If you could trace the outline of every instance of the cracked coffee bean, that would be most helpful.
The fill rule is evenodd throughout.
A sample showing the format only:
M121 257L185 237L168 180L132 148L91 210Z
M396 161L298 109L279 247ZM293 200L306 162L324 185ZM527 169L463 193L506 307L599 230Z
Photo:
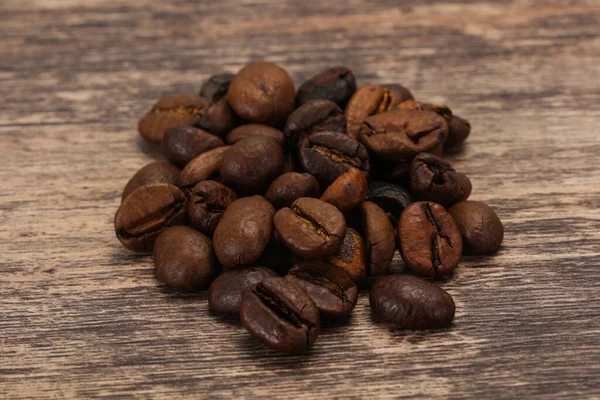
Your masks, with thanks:
M195 95L175 95L161 98L145 116L139 121L138 128L139 133L144 139L153 144L160 144L165 131L169 128L177 125L196 126L204 116L209 106L208 100Z
M189 197L188 213L190 225L211 238L213 233L226 210L232 202L238 199L238 196L230 189L226 186L216 181L207 180L200 182L193 188Z
M421 153L413 159L411 164L410 179L410 184L412 192L419 200L425 200L435 202L444 205L449 205L457 202L466 200L471 192L472 186L468 177L461 173L457 173L449 163L434 155L426 153Z
M329 263L344 270L353 282L358 285L363 281L367 273L368 255L364 240L357 231L351 228L347 228L345 236L341 246L335 256L327 259Z
M317 132L303 139L300 145L299 152L299 158L302 169L316 177L322 187L327 187L337 178L349 169L353 167L358 169L367 177L370 169L369 160L369 155L364 146L345 134L333 132Z
M302 84L299 88L296 97L296 106L298 107L312 100L325 99L336 103L340 108L344 108L350 98L356 90L356 82L353 74L348 68L342 67L333 67L325 70L314 76Z
M289 353L297 353L309 349L317 338L320 330L320 320L319 311L313 300L297 285L282 278L273 277L263 279L260 283L243 293L240 308L240 315L242 323L252 336L271 347L277 351Z
M226 72L213 75L205 82L203 84L199 92L199 96L207 99L211 103L216 103L224 97L227 93L227 91L231 82L235 76L235 74Z
M397 220L404 209L414 202L414 200L406 189L398 185L390 183L378 181L372 181L369 185L369 189L368 200L378 205L386 212L391 213Z
M277 209L285 207L291 207L294 201L301 197L310 197L317 198L321 195L318 182L312 175L305 173L290 172L281 175L273 181L266 193L265 198Z
M125 187L122 194L122 201L130 194L139 187L152 183L168 183L177 186L179 177L181 170L171 163L163 161L157 161L149 164L140 169L128 182Z
M367 275L371 276L381 274L388 271L394 256L396 246L394 229L384 210L374 203L366 200L361 206L361 214L362 230L365 240L369 262L367 265Z
M162 231L173 225L184 225L187 221L187 207L188 201L184 193L177 187L167 183L152 183L139 188L124 199L116 213L114 223L116 234L121 243L130 250L138 252L148 252L152 251L155 240Z
M222 137L233 129L237 125L242 121L235 115L235 114L226 96L224 97L215 103L210 105L202 119L198 122L197 126L217 136Z
M239 141L248 137L261 136L267 136L277 140L282 146L284 142L284 136L282 132L277 129L270 127L266 125L258 124L247 124L238 127L229 132L226 137L226 142L232 145Z
M258 266L253 266L233 269L225 271L216 278L212 283L209 289L208 298L208 303L211 310L218 313L240 316L240 305L243 292L259 283L264 279L270 277L277 277L276 273L270 269Z
M348 212L359 206L362 202L366 200L368 191L367 184L367 180L364 174L356 168L351 168L338 177L326 190L321 197L321 200L325 201L335 206L344 213Z
M414 330L443 328L449 326L454 318L455 310L455 304L451 296L444 290L435 284L410 275L388 275L378 280L370 290L369 300L373 316L376 321L394 324L401 328Z
M460 232L456 223L452 217L441 205L431 202L416 202L407 207L402 214L398 223L397 234L401 256L409 269L416 274L421 276L435 278L450 274L457 265L460 260L463 248L463 244Z
M499 248L503 240L504 234L504 228L499 218L492 208L482 202L472 201L465 201L456 204L449 208L448 212L454 219L463 238L463 248L464 254L480 255L491 254L495 253Z
M342 269L321 261L305 261L297 264L292 268L284 278L296 284L310 296L319 310L322 317L334 319L340 319L346 317L351 313L355 306L357 301L357 287Z
M209 238L193 229L185 226L173 226L163 231L155 241L153 255L157 277L170 287L188 290L198 289L208 287L214 278L222 271L214 253L212 242Z
M301 257L308 259L313 259L329 257L335 255L342 243L346 229L346 222L342 213L335 207L319 199L304 197L295 201L290 208L283 208L276 213L274 220L274 226L283 243L293 252Z
M284 133L288 144L293 148L297 147L301 140L305 137L313 133L326 131L342 133L346 133L346 122L342 110L334 103L328 100L313 100L304 104L297 109L289 116L284 129Z
M224 142L221 138L197 128L189 126L178 125L168 128L165 132L162 141L162 145L163 153L168 161L180 167L185 167L192 159L205 152L218 147L224 146Z
M271 238L273 226L273 218L275 211L269 202L259 195L241 198L231 203L224 213L214 232L213 238L214 248L218 259L224 267L229 268L254 264L261 256Z
M284 69L273 63L267 62L253 62L241 69L232 81L228 89L227 96L232 107L236 114L247 121L270 125L278 128L282 127L288 117L294 109L295 101L295 91L292 79Z
M216 179L219 174L219 170L224 154L229 150L231 146L223 146L211 150L201 154L188 163L182 171L179 177L179 185L182 189L191 190L199 181Z

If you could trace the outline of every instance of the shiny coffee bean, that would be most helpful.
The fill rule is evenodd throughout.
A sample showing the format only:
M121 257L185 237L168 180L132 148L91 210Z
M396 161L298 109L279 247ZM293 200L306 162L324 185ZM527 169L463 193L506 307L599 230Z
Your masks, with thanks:
M325 70L314 76L300 86L296 98L296 106L298 107L312 100L323 99L329 100L337 104L340 108L344 108L349 99L356 90L356 83L354 75L348 68L342 67L334 67Z
M277 277L276 273L270 269L258 266L252 266L227 270L218 276L212 283L209 289L208 298L208 303L211 310L218 313L240 316L240 305L243 292L248 289L254 286L264 279L270 277Z
M243 326L248 330L251 335L277 351L289 353L296 353L309 349L315 341L320 331L320 322L319 311L313 300L299 287L293 283L278 277L272 277L264 279L252 288L247 290L243 293L240 308L240 315Z
M441 205L430 202L416 202L407 207L402 214L398 223L397 234L401 256L409 269L416 274L425 277L439 277L450 274L457 265L460 260L463 248L463 244L460 232L456 223L452 217Z
M138 127L139 134L147 141L154 144L160 144L165 131L172 126L180 125L193 126L197 125L204 115L209 106L208 100L195 95L176 95L162 98L151 109L139 122Z
M293 266L295 259L297 258L291 250L286 247L281 240L275 229L273 229L271 239L256 264L265 266L275 271L281 275L285 275L289 269Z
M201 233L191 228L184 226L174 226L164 230L155 241L153 254L157 278L172 288L191 290L208 287L214 278L220 273L221 269L213 250L212 241Z
M316 132L327 131L342 133L346 133L346 122L342 110L334 103L328 100L313 100L304 104L297 109L289 116L284 129L286 140L291 148L295 148L304 137Z
M299 151L299 160L302 167L305 171L316 177L322 187L327 187L338 177L352 167L356 168L368 176L370 168L369 159L369 155L364 146L345 134L334 132L318 132L312 134L301 141Z
M369 258L369 262L367 266L367 274L371 276L381 274L388 271L392 262L396 246L394 229L385 212L377 204L367 201L361 204L361 214L362 230L364 237Z
M277 129L270 127L266 125L258 124L246 124L238 127L229 132L226 137L226 142L229 144L234 144L239 141L248 137L261 136L267 136L276 139L282 146L284 141L284 136L282 132Z
M200 90L199 96L207 99L211 103L216 103L227 94L227 91L231 82L235 76L235 74L226 72L213 75L205 82L203 84Z
M425 200L435 202L444 205L449 205L457 202L466 200L470 194L472 186L468 177L461 173L457 173L449 163L432 154L425 153L421 153L413 159L411 164L410 181L410 185L413 195L420 200Z
M215 179L219 176L219 170L224 154L229 150L231 146L223 146L211 150L201 154L188 163L179 176L179 186L187 190L192 189L199 181Z
M368 200L380 206L383 210L392 214L396 218L398 218L404 209L414 202L414 200L406 189L399 185L378 181L371 181L369 187Z
M319 310L322 317L334 319L340 319L346 317L351 313L355 306L357 301L357 287L345 272L341 269L330 264L320 261L305 261L297 264L292 268L284 278L296 284L310 296Z
M379 85L384 88L389 90L397 99L394 100L394 103L401 103L405 101L410 100L414 98L410 90L402 85L394 83L388 83Z
M341 246L335 256L328 258L327 261L331 264L344 270L353 282L358 285L363 281L367 273L368 255L364 240L357 231L351 228L347 228L345 236Z
M388 275L378 280L371 289L369 298L374 320L397 325L401 328L414 330L443 328L449 326L454 318L455 310L455 304L451 296L444 290L435 284L410 275Z
M239 71L228 88L227 97L236 114L247 121L264 124L280 128L294 109L295 99L295 91L292 79L284 69L275 64L268 62L255 62L247 65Z
M138 252L148 252L152 251L155 240L162 231L173 225L184 225L187 221L187 207L188 201L184 193L175 186L167 183L153 183L141 187L137 189L124 199L116 213L114 223L116 234L121 243L128 249Z
M233 129L237 124L238 126L241 121L235 114L226 96L214 103L210 105L202 119L198 122L197 126L220 137L222 137Z
M281 175L273 181L266 193L265 198L277 209L285 207L290 207L294 201L301 197L319 197L320 193L319 185L316 179L312 175L305 173L290 172Z
M391 110L399 104L405 98L404 94L398 95L395 90L391 90L377 85L367 85L357 90L350 99L346 107L345 112L347 123L347 134L358 141L360 128L364 120L371 116L381 114Z
M499 248L503 240L504 234L504 228L499 218L492 208L482 202L472 201L465 201L456 204L449 208L448 212L454 219L463 238L463 248L464 254L482 255L495 253Z
M206 180L198 183L191 191L189 198L188 212L190 225L211 238L213 233L226 210L232 202L238 199L238 196L230 189L226 186L216 181Z
M367 180L364 174L356 168L351 168L336 179L326 190L321 197L321 200L325 201L335 206L341 211L346 213L359 206L362 202L366 200L368 191Z
M123 200L136 189L142 186L152 183L168 183L177 186L179 177L181 170L173 164L163 161L157 161L149 164L140 169L128 182L125 187L122 194L122 200Z
M335 207L321 200L317 199L304 197L295 201L290 208L283 208L276 213L274 220L274 226L283 243L293 252L301 257L308 259L313 259L329 257L335 255L342 243L346 229L346 223L343 214Z
M224 146L223 140L216 136L197 128L183 125L179 125L168 128L165 132L162 141L162 149L166 159L172 163L180 167L184 167L193 159L199 155L209 150L219 147Z
M220 177L223 183L235 190L241 194L261 194L265 192L273 180L283 173L285 162L283 150L279 143L274 138L263 136L255 136L243 139L233 145L224 155L219 171Z
M273 216L275 211L269 202L260 196L252 196L238 199L229 205L215 229L213 239L215 252L217 257L224 267L229 268L254 264L262 254L270 240L273 226Z

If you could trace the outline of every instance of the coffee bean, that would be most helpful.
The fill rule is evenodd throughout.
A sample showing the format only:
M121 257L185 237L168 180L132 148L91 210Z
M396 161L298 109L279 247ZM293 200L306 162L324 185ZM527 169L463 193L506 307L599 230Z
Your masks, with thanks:
M201 154L188 163L179 176L179 186L187 190L191 190L198 182L217 178L219 174L219 170L224 155L231 146L223 146L211 150Z
M410 90L402 85L395 83L388 83L379 85L384 88L389 90L397 99L394 100L394 103L401 103L405 101L410 100L414 98Z
M343 318L349 315L355 307L357 300L357 287L342 269L321 261L305 261L297 264L291 269L285 277L285 279L296 284L309 295L314 302L323 317L334 319L338 319Z
M295 97L295 91L292 79L284 69L270 62L255 62L247 65L240 70L229 86L227 97L236 114L248 121L279 127L283 126L287 118L294 109Z
M299 155L300 164L304 170L316 177L322 187L327 187L338 177L352 167L357 168L367 176L370 169L368 153L364 146L347 135L340 133L327 131L314 133L302 140L300 144Z
M399 110L371 116L360 125L359 136L360 141L371 151L379 157L391 161L400 161L409 159L421 152L431 152L443 145L448 133L448 127L444 118L432 111L406 110Z
M459 145L465 141L469 135L471 130L471 126L469 122L465 119L459 116L454 114L448 123L448 130L449 128L448 136L444 145L448 147L455 146Z
M212 236L216 227L226 210L233 201L237 200L238 196L230 189L226 186L215 181L207 180L200 182L192 189L189 200L188 213L191 226L208 236Z
M348 68L342 67L329 68L314 76L300 86L296 98L296 106L298 107L312 100L323 99L329 100L337 104L340 108L344 108L349 99L356 90L356 83L354 75Z
M384 273L389 270L395 251L395 236L394 229L385 212L377 204L367 201L361 204L361 215L362 229L366 244L367 251L369 256L369 263L367 266L367 275L376 275Z
M275 271L281 275L285 275L287 272L293 265L297 257L283 244L276 230L273 229L271 239L268 244L263 253L256 264L265 266Z
M245 265L251 265L261 256L271 238L274 210L270 203L260 196L253 196L238 199L229 205L215 229L213 238L215 250L217 257L224 267L229 268Z
M368 191L367 184L367 180L364 174L356 168L350 168L336 179L326 190L321 197L321 200L325 201L335 206L341 211L346 213L359 206L362 202L366 200Z
M395 107L399 110L413 110L428 111L432 111L443 117L448 121L450 120L453 113L447 105L436 105L431 103L427 103L419 101L412 99L410 99L399 104Z
M213 250L212 241L201 233L191 228L184 226L174 226L164 230L155 241L153 255L158 279L173 288L192 290L208 287L212 281L221 271Z
M301 197L319 197L320 193L319 185L317 181L312 175L305 173L290 172L281 175L269 186L265 198L277 209L285 207L290 207L294 201Z
M138 252L148 252L152 251L155 240L161 232L170 226L177 225L184 225L187 221L187 199L183 192L175 186L167 183L153 183L138 188L123 200L115 215L114 224L117 237L126 248Z
M371 289L369 298L374 320L397 325L401 328L414 330L423 329L436 329L449 326L454 318L455 310L455 304L451 296L437 285L409 275L387 275L377 281Z
M313 300L299 287L293 283L278 277L264 279L252 288L247 290L243 293L240 308L240 315L243 325L251 335L277 351L291 353L301 352L311 347L320 332L320 322L319 311Z
M224 155L219 171L222 182L235 190L241 194L251 194L264 193L274 179L283 173L285 162L284 153L279 143L274 138L263 136L256 136L243 139L233 145Z
M172 163L180 167L184 167L193 159L199 155L209 150L219 147L224 146L223 140L216 136L197 128L183 125L178 125L168 128L165 132L162 141L162 148L166 159Z
M398 243L402 257L408 268L416 274L426 277L440 277L451 273L460 260L463 248L463 244L460 232L453 218L441 205L430 202L416 202L407 207L402 214L398 223Z
M238 127L229 132L226 137L226 142L229 144L234 144L239 141L248 137L261 136L267 136L277 140L282 146L284 141L284 136L282 132L274 128L270 127L266 125L258 124L247 124Z
M147 184L154 183L168 183L177 186L178 180L181 170L172 164L164 161L157 161L149 164L140 169L128 182L125 187L122 194L122 200L123 200L136 189Z
M240 316L240 305L243 292L257 284L265 278L272 277L277 277L276 273L270 269L258 266L252 266L228 270L219 275L212 283L209 289L208 298L208 303L211 310L218 313Z
M222 137L234 128L237 125L242 122L235 114L229 102L227 97L223 97L215 103L210 105L202 119L198 122L197 126L220 137Z
M296 254L307 259L314 259L327 257L335 255L342 243L346 229L346 223L343 214L335 207L319 199L304 197L295 201L290 208L283 208L276 213L274 220L274 226L283 243Z
M411 190L417 199L430 201L445 205L449 205L466 199L470 195L472 186L468 177L461 173L457 173L449 163L434 155L426 153L421 153L413 159L411 164L410 181Z
M399 185L378 181L373 181L369 183L368 200L380 206L385 211L392 214L397 220L404 209L414 202L414 200L406 189Z
M329 263L344 270L353 282L358 285L363 281L366 275L368 260L368 255L364 240L357 231L351 228L347 228L345 236L341 246L335 256L327 259Z
M456 204L449 208L448 212L454 219L463 238L463 250L465 254L472 254L476 255L491 254L495 253L499 248L503 240L504 234L504 228L499 218L492 208L483 203L475 201L465 201Z
M205 82L203 84L200 90L199 96L207 99L211 103L216 103L227 94L227 91L231 82L235 76L235 74L226 72L213 75Z
M342 110L334 103L328 100L313 100L304 104L297 109L289 116L284 129L285 136L288 143L291 148L295 148L304 137L316 132L328 131L342 133L346 133L346 122Z
M158 101L146 115L146 116L139 121L138 130L141 136L150 143L160 144L165 131L172 126L180 125L193 126L197 125L204 115L209 106L208 100L194 95L176 95L162 98Z

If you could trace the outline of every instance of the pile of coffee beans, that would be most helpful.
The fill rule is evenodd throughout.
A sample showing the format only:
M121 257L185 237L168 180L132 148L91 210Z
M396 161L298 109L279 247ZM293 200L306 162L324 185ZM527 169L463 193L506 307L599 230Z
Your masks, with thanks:
M469 178L440 157L448 147L460 145L470 134L470 124L445 106L416 101L408 89L398 84L369 85L358 88L352 71L343 67L329 68L303 83L296 92L291 76L278 65L264 61L246 65L237 74L223 73L210 77L196 94L173 95L160 99L139 122L139 133L146 141L161 146L166 161L156 161L142 168L127 182L115 220L116 236L126 248L138 252L153 252L156 274L165 285L184 290L208 290L208 304L215 313L238 316L252 336L278 351L294 353L311 347L319 335L322 319L342 321L350 315L357 302L359 289L374 283L368 277L383 275L370 287L370 301L374 319L408 329L430 329L450 326L456 309L452 296L431 281L450 276L464 254L495 254L503 239L503 225L493 210L483 203L468 200L472 187ZM406 266L405 274L388 273L397 248Z

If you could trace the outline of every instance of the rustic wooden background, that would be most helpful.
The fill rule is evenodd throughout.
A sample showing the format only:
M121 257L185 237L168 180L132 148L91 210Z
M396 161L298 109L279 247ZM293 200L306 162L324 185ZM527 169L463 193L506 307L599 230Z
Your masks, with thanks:
M600 3L596 1L470 1L305 1L227 0L194 2L136 0L1 0L0 11L0 398L93 397L266 397L545 398L600 398L600 91ZM473 123L473 133L463 151L450 156L456 167L472 177L475 199L491 203L506 225L504 246L495 257L466 259L445 287L455 298L458 311L452 328L436 332L405 332L371 323L367 292L361 293L354 315L347 324L327 326L309 355L277 355L253 340L234 319L224 320L209 313L205 293L183 295L166 288L155 280L150 257L128 253L114 237L112 221L124 185L134 172L157 156L157 151L139 142L135 123L162 94L197 91L202 81L214 72L237 70L246 62L263 58L283 64L299 82L329 65L346 65L355 71L360 84L397 81L410 87L419 99L446 103Z

